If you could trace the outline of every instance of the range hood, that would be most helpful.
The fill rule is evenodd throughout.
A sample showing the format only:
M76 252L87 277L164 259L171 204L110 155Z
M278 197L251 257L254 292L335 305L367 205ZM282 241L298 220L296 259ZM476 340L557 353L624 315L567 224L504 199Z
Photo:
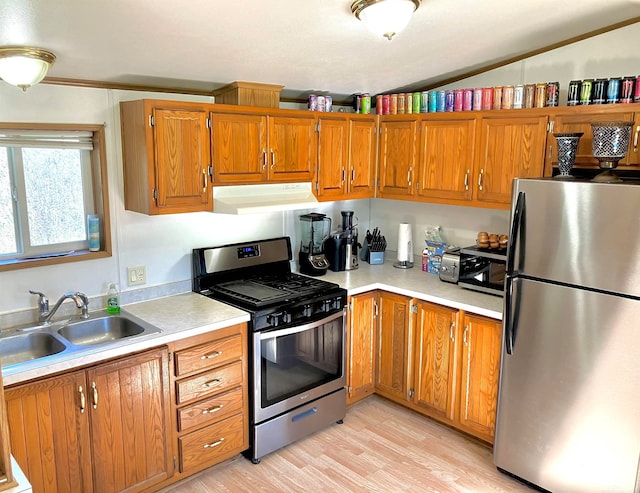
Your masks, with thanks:
M213 188L214 213L237 214L249 214L313 208L317 206L318 202L312 191L312 185L309 181L302 183L270 184L264 184L233 186L218 186Z

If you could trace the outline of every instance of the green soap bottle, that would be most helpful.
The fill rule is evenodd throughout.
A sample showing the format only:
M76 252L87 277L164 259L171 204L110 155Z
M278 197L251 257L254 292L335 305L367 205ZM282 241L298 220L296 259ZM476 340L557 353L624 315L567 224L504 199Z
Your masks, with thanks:
M108 287L107 296L107 304L106 308L107 312L111 314L115 314L120 313L119 294L117 287L115 283L110 283Z

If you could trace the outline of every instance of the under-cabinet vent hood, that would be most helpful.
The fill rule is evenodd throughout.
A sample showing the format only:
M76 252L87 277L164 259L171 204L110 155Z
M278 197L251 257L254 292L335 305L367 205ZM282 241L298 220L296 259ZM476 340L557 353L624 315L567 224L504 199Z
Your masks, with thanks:
M312 185L309 181L304 183L266 184L231 186L218 186L213 189L214 213L239 214L246 214L276 212L280 211L312 208L317 206L318 202L312 191Z

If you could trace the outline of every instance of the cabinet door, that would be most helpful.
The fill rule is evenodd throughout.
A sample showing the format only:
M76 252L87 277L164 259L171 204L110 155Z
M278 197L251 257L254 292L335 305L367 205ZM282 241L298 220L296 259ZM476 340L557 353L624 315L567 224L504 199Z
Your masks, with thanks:
M461 354L461 382L459 416L460 426L468 432L493 443L497 403L500 367L502 322L468 314L464 317Z
M210 152L209 130L207 126L207 111L168 109L157 109L153 110L155 152L156 200L157 207L167 212L185 212L211 210L212 204L212 190L209 178Z
M457 310L420 301L417 305L417 320L415 332L413 382L414 387L413 400L416 405L424 408L428 413L444 419L454 420L455 416L454 409L456 373L456 346L455 342L456 334Z
M553 119L553 133L578 132L585 133L579 140L576 156L575 165L598 168L599 161L593 157L592 145L593 141L592 122L603 121L634 121L634 112L601 112L595 113L590 108L589 111L571 114L556 115ZM640 165L640 159L638 152L637 140L636 136L636 128L640 123L636 123L633 128L627 156L617 164L621 166L628 165ZM558 159L556 138L550 133L547 145L547 161L550 161L551 166L557 166Z
M211 137L213 176L214 183L219 184L242 183L252 183L266 181L267 173L267 116L254 115L211 113Z
M471 184L473 167L476 119L469 118L462 120L429 120L421 122L420 168L418 181L417 194L424 197L468 201L472 199L472 188Z
M488 202L509 205L511 201L513 178L541 177L543 174L547 116L531 117L483 118L482 122L481 137L477 158L478 170L476 185L476 199L480 202Z
M34 492L89 492L93 490L92 483L91 452L89 442L89 412L84 372L80 371L48 379L7 389L5 393L12 454L29 479Z
M377 341L376 381L375 385L376 391L387 397L403 400L407 399L408 381L408 352L409 330L410 299L404 296L382 292L379 299L379 321Z
M170 396L168 369L168 352L166 348L151 351L128 358L101 365L87 371L91 417L92 452L95 459L94 477L97 491L134 491L149 487L171 476L173 472L173 462L169 460L173 455L169 432L170 426L169 414Z
M370 198L374 196L374 185L376 164L377 146L376 122L375 118L350 120L349 165L347 178L348 186L348 199L365 198Z
M347 188L346 184L348 167L349 124L345 116L339 119L319 117L318 152L318 197L328 199L340 199L346 194Z
M364 397L373 393L375 384L374 375L376 322L378 309L376 292L370 292L350 297L350 314L348 330L348 353L347 358L348 362L347 375L347 402L350 404Z
M315 128L315 116L293 116L289 117L277 116L269 116L269 131L268 135L269 153L268 180L273 181L289 182L298 181L313 181L315 174L317 151L317 144Z
M416 142L417 124L415 120L400 120L398 121L385 121L381 123L379 175L379 189L382 197L409 196L413 194L413 179L416 157Z

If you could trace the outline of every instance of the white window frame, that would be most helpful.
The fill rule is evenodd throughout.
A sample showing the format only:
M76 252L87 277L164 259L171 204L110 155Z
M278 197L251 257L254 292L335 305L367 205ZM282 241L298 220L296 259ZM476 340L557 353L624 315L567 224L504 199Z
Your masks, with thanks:
M0 255L0 271L109 256L111 253L104 125L97 125L0 123L0 147L8 147L10 164L11 182L14 188L13 197L14 223L16 231L17 247L18 252ZM82 154L83 184L85 217L89 214L97 214L100 219L100 252L89 252L87 238L80 241L36 246L30 245L24 177L22 169L21 151L22 147L69 148L81 148L85 150ZM25 139L20 139L21 134Z

